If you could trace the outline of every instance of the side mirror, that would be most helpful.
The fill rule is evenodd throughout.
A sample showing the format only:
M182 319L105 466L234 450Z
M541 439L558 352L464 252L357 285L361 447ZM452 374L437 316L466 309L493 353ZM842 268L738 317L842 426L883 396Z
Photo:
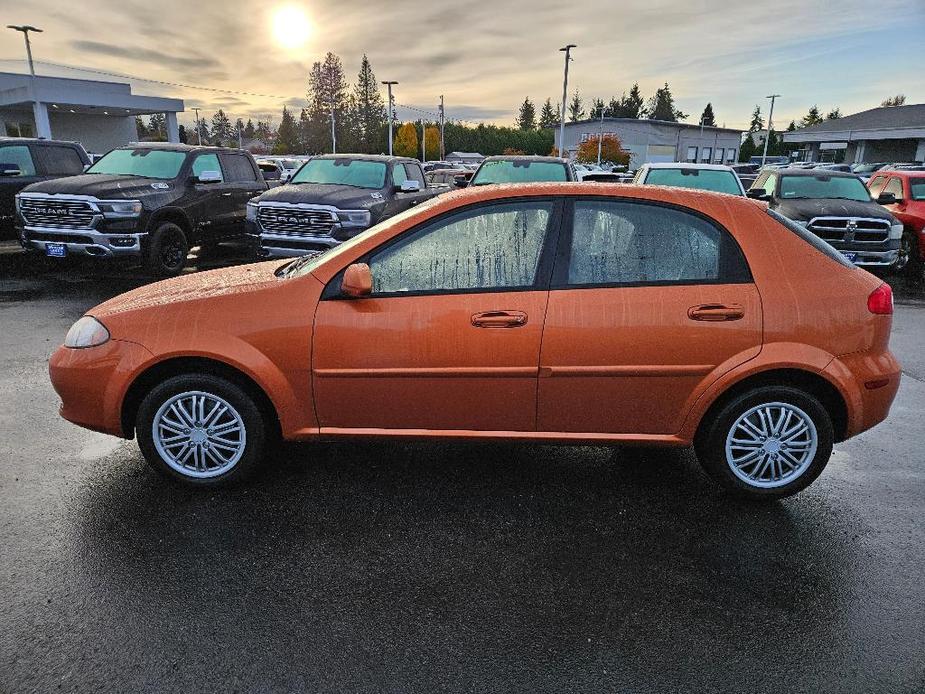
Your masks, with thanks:
M469 182L464 176L458 176L454 178L456 187L461 188L466 188Z
M341 292L346 296L354 298L360 298L370 295L372 291L372 276L370 268L366 263L354 263L347 267L341 285Z
M419 192L421 188L419 181L410 179L405 179L397 189L401 192L409 193L414 192Z
M8 177L17 176L21 175L21 170L18 164L12 163L0 163L0 176L4 177Z
M771 197L764 189L760 188L756 189L749 189L746 194L748 198L765 201L769 201Z
M223 182L221 172L213 170L204 170L197 176L193 176L193 181L197 183L207 184Z
M881 205L888 205L897 203L898 201L894 193L888 193L884 192L879 195L876 202Z

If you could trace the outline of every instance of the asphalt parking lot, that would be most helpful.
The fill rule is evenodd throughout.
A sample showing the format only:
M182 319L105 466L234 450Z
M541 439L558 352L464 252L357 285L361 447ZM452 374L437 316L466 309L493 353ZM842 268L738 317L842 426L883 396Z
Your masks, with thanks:
M286 446L260 481L228 491L202 493L169 485L145 465L135 444L81 430L57 417L57 398L47 379L46 362L72 322L93 304L144 282L134 268L75 265L63 271L8 251L0 258L0 691L483 692L913 692L925 689L925 431L925 289L917 283L898 284L893 344L906 376L888 421L839 447L822 477L804 493L785 502L757 506L732 501L711 484L688 452L545 446L368 443ZM228 249L195 265L218 266L236 259Z

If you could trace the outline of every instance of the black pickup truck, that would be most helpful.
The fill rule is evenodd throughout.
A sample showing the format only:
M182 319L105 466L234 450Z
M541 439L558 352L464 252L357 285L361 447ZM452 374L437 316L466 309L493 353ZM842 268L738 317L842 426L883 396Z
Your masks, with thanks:
M411 158L354 154L314 156L286 183L270 190L248 204L247 211L248 233L258 257L294 257L335 246L383 220L433 197L444 190L428 187L420 163Z
M889 268L896 263L904 226L880 205L895 202L891 194L875 200L857 175L827 170L784 168L762 171L747 192L748 197L768 202L770 209L802 226L827 242L856 265L868 268Z
M80 174L91 163L88 154L80 144L75 142L12 137L0 137L0 239L14 239L15 195L29 184Z
M130 144L110 151L83 174L30 185L16 196L16 226L23 248L53 257L90 256L99 258L140 257L148 272L157 276L171 276L183 271L189 249L245 236L245 204L268 188L252 156L243 150L161 143Z

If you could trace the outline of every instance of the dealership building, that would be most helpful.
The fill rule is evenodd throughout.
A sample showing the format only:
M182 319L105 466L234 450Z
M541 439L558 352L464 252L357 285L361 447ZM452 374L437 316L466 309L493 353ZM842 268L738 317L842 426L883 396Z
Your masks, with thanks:
M741 130L667 121L604 117L603 124L599 118L565 123L565 149L561 148L559 142L560 133L559 126L554 127L556 148L573 159L580 144L590 139L597 139L602 130L605 136L612 135L619 139L624 150L631 152L630 169L636 168L644 163L673 162L732 163L737 161L742 135Z
M880 107L791 131L782 133L783 139L794 151L801 150L800 158L809 161L843 161L851 163L872 162L902 162L925 161L925 103L891 107Z
M177 113L184 111L184 102L179 99L134 95L128 83L62 78L0 72L0 135L57 139L80 142L90 152L105 152L112 148L137 139L135 117L161 113L165 114L168 141L179 142Z

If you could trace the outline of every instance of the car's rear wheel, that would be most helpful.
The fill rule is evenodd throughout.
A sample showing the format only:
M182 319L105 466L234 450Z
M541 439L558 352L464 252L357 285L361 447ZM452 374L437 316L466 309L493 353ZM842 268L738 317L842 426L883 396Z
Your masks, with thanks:
M216 376L204 374L171 377L151 390L140 405L136 424L139 446L148 463L159 472L174 479L198 486L218 486L243 479L253 473L260 465L267 439L267 427L261 412L252 398L236 384Z
M725 488L741 496L756 499L775 499L792 495L807 487L819 476L831 456L834 439L834 431L831 416L815 396L799 389L783 386L764 386L740 394L721 407L709 421L703 423L695 444L699 460L706 472Z
M168 277L178 275L184 268L189 250L189 243L181 227L171 222L164 222L158 226L151 235L146 248L144 258L144 265L148 273L158 277Z

